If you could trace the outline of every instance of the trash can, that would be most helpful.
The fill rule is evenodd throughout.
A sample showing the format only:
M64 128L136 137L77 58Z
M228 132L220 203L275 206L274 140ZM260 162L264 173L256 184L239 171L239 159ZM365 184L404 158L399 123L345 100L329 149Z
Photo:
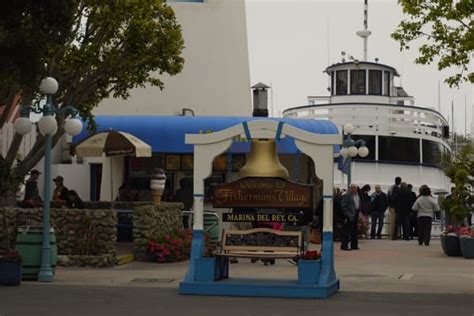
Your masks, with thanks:
M37 280L41 265L42 249L43 226L23 226L19 227L16 242L16 249L21 253L22 259L22 280ZM54 229L50 228L51 261L51 266L54 275L57 260L57 247Z

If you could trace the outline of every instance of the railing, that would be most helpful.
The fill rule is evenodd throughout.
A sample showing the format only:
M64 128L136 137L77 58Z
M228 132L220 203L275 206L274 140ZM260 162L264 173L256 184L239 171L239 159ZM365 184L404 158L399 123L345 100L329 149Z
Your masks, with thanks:
M351 121L360 131L371 130L389 134L423 134L436 137L441 138L443 134L443 127L449 124L442 115L435 111L430 109L412 106L405 106L386 104L359 102L361 103L343 103L319 105L312 105L289 109L283 112L283 116L288 118L323 119L328 119L334 121L338 126Z

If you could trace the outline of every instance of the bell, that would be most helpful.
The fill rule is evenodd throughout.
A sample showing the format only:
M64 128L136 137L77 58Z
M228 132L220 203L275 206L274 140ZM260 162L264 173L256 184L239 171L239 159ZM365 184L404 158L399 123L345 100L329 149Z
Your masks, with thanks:
M239 173L240 178L249 177L273 177L288 178L289 174L286 168L282 165L278 159L275 140L259 139L254 139L251 145L251 150L246 163L240 170Z

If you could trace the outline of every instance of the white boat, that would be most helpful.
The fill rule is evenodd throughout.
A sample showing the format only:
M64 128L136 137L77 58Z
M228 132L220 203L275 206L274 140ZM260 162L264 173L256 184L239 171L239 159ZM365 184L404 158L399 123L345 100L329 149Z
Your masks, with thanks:
M379 183L385 192L393 183L396 176L400 176L404 182L412 184L415 190L425 183L435 192L449 191L450 182L443 172L440 165L442 154L451 151L448 143L449 133L448 121L436 110L415 105L414 100L402 87L394 84L396 77L400 75L394 67L380 63L367 61L366 42L370 32L364 22L365 29L356 33L364 40L364 57L359 60L343 55L342 60L327 67L324 72L329 76L329 96L308 96L308 105L289 108L282 113L285 118L318 119L325 119L333 121L341 131L346 122L353 124L355 128L352 139L363 139L370 152L366 158L356 157L352 159L352 182L361 185L368 184L372 186ZM335 185L342 188L347 187L347 176L338 171L336 158L335 163Z

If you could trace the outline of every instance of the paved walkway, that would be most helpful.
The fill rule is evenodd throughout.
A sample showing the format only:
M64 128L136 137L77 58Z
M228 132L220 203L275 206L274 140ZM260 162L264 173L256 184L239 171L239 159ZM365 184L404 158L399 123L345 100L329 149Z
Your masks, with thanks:
M380 240L360 240L360 250L347 252L339 250L339 243L335 243L335 254L336 272L341 281L341 292L424 293L474 294L474 260L468 260L461 257L448 257L443 254L439 240L433 240L430 246L419 246L415 240L409 241L400 240L394 241L384 239ZM58 268L55 278L54 285L112 286L173 288L177 289L179 282L183 279L188 267L188 262L161 264L142 262L135 262L111 268L94 269L90 268ZM275 278L284 279L297 279L297 270L295 266L284 260L278 260L274 266L265 266L261 263L252 263L247 259L240 259L240 263L230 265L230 277L271 279Z

